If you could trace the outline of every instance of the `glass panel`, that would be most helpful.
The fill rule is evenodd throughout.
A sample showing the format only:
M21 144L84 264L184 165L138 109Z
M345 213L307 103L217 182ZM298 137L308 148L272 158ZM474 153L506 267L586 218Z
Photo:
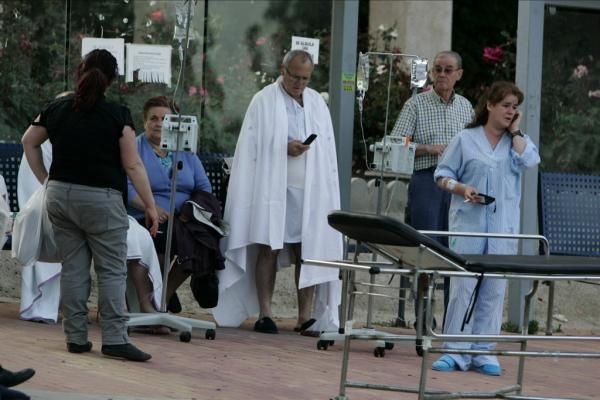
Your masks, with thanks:
M126 43L172 46L171 63L171 84L142 82L136 79L138 74L134 73L134 82L126 82L125 76L121 76L107 93L107 97L127 105L132 113L137 132L143 132L143 104L148 98L159 95L165 95L176 100L179 105L182 114L199 116L203 97L194 95L189 95L202 79L202 58L204 23L204 1L192 2L192 18L190 24L190 41L187 50L186 62L181 79L179 77L181 70L181 51L184 47L173 35L178 16L178 7L185 12L189 3L185 4L181 1L161 0L103 0L99 1L72 1L70 13L69 56L69 76L73 79L77 67L81 59L81 40L86 37L123 38ZM71 79L69 87L73 88L76 84Z
M122 75L106 94L110 99L124 103L131 109L138 133L143 130L142 107L147 98L158 95L173 97L179 103L182 113L201 117L200 151L233 153L245 111L253 95L278 77L282 57L291 48L291 35L320 39L319 63L315 68L310 86L320 92L328 92L331 9L331 1L310 2L310 8L303 0L207 1L184 2L192 5L194 15L191 21L190 38L185 67L181 70L180 43L174 37L174 29L177 22L177 7L183 5L183 1L161 0L105 0L85 1L63 0L0 0L0 87L3 93L0 110L0 140L18 140L33 117L58 93L75 87L75 71L81 59L82 38L123 38L125 43L171 45L173 49L171 58L172 74L171 86L161 83L127 82Z
M310 87L321 92L328 92L331 10L331 1L310 2L310 7L304 0L282 1L278 0L264 1L221 1L208 2L208 36L206 54L206 71L204 85L206 98L203 119L203 136L207 147L233 153L245 112L254 94L260 89L276 80L279 75L279 69L283 56L290 48L292 35L320 39L319 59L311 78Z
M600 42L598 38L600 34L600 11L547 6L545 10L544 31L540 148L542 161L541 170L586 173L598 173L600 169Z

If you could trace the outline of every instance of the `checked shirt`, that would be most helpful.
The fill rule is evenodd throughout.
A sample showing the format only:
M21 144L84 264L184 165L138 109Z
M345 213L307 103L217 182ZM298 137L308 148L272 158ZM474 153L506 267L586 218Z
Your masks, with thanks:
M453 94L448 103L444 103L436 91L432 90L412 97L405 104L396 122L391 134L395 136L408 136L414 142L418 144L446 144L472 120L473 114L473 108L467 99L457 94ZM438 156L427 154L416 156L414 170L417 171L436 166L438 161Z

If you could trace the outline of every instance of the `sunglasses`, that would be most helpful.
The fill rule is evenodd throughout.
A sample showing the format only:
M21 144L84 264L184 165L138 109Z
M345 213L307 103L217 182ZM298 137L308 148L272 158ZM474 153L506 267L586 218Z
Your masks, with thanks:
M433 69L434 72L439 74L443 72L448 75L453 73L454 72L459 70L459 68L455 68L449 67L443 68L439 66L435 66Z

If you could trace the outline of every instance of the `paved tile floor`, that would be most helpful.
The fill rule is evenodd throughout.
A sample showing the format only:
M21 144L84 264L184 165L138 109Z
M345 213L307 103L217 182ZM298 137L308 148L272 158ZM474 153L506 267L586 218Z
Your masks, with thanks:
M132 342L154 356L148 363L135 363L106 358L100 354L100 332L97 322L90 323L90 339L94 344L93 351L84 355L70 354L66 350L60 325L47 325L17 320L18 304L0 302L0 361L7 369L36 368L36 375L18 388L38 400L75 400L236 399L279 400L288 399L327 400L338 395L342 353L340 342L325 351L316 350L316 339L301 336L292 331L293 320L278 321L281 331L279 335L258 334L251 331L251 320L238 329L218 329L215 341L204 340L204 332L194 333L191 343L181 343L175 333L162 336L132 333ZM551 395L556 397L594 399L600 398L600 361L596 359L577 359L536 358L528 360L524 388L527 395ZM420 360L415 354L413 343L398 344L382 358L373 357L373 344L354 341L350 359L349 379L374 383L412 386L418 383ZM473 372L429 373L429 388L444 390L486 390L515 383L517 359L510 357L502 359L503 377L487 377ZM350 400L416 399L416 394L387 392L348 388L347 395ZM558 345L537 343L530 348L556 350ZM570 350L583 349L584 343L570 344ZM595 342L588 347L600 353L600 342ZM411 332L391 329L395 332Z

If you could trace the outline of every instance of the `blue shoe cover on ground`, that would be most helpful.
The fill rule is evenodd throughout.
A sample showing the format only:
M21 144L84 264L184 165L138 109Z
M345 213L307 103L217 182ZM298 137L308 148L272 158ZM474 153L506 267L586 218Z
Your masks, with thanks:
M448 355L444 355L441 357L436 361L432 364L432 369L438 371L444 372L448 372L458 370L458 366L456 362L449 356Z
M494 376L500 376L502 371L500 366L499 365L491 364L485 364L478 367L473 367L474 370L485 375Z

